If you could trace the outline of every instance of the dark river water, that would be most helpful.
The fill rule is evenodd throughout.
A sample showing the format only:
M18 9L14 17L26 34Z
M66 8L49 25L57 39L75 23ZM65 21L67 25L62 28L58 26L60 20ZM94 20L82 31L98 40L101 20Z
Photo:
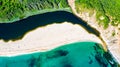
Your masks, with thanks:
M26 33L37 28L41 26L43 26L54 23L60 23L66 21L70 22L74 24L79 24L87 30L87 31L96 35L99 36L99 32L93 28L87 25L88 24L84 22L71 13L69 12L62 11L58 11L56 12L52 12L36 15L32 16L22 20L14 22L15 23L9 23L5 24L7 23L0 24L0 39L2 39L6 41L10 40L14 40L21 39L25 34Z

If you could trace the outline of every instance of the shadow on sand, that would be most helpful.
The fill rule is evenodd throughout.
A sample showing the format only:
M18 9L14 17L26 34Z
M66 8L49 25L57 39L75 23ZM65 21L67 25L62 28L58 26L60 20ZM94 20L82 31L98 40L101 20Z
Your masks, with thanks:
M74 15L71 13L64 11L59 11L55 12L51 12L37 15L31 16L25 19L19 21L13 22L15 23L11 23L5 24L7 23L0 24L0 39L1 39L7 42L7 41L11 40L15 41L23 38L26 33L37 28L41 26L43 26L54 23L60 23L66 21L70 22L74 24L78 24L85 28L89 33L92 33L96 35L97 36L99 36L100 33L95 29L90 26L79 18Z

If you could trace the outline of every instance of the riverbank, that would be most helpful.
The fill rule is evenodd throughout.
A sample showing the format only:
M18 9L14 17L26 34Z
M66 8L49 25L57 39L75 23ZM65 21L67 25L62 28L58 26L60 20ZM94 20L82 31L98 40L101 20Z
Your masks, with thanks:
M79 17L85 21L90 25L95 28L100 32L101 36L100 36L105 42L105 46L106 44L109 51L110 51L113 56L114 58L115 56L115 58L118 62L120 65L120 41L119 36L120 38L120 32L119 27L115 27L110 25L107 29L104 29L103 26L98 25L98 22L96 20L96 12L94 11L93 15L90 16L88 11L77 13L75 5L75 0L68 0L69 4L72 9L74 14ZM115 34L113 37L112 34L115 33Z
M56 9L58 8L49 9L39 10L31 11L27 11L24 13L22 14L26 15L22 18L18 17L13 18L10 20L1 20L0 18L0 23L11 23L22 20L34 15L41 14L49 12L62 11L71 12L72 13L71 9L68 7L66 8L62 8Z
M19 0L15 1L14 2L12 1L0 1L1 8L0 9L1 13L0 11L0 23L10 23L21 20L33 15L40 14L48 12L58 11L62 10L71 12L71 11L68 5L67 0L51 0L53 1L47 0L43 1L39 0L34 1L24 0Z
M14 41L10 41L6 42L2 40L0 40L0 55L3 56L12 56L22 54L34 52L39 51L43 52L49 50L50 50L56 47L63 46L61 45L66 44L74 42L89 41L97 42L98 43L102 44L101 40L99 38L92 34L90 34L83 28L79 25L75 24L67 23L69 22L65 22L60 24L54 24L56 23L49 25L48 25L44 27L40 27L27 33L21 40Z

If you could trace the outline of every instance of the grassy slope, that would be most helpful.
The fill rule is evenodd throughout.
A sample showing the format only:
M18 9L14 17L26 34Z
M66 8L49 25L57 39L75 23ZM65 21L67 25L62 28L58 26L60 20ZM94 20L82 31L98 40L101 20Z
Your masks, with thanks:
M6 23L14 21L25 18L26 17L37 14L42 13L54 11L60 10L64 10L69 11L69 7L67 1L68 0L0 0L0 23Z
M117 25L120 24L120 6L119 8L120 4L120 0L76 0L75 5L76 3L76 10L79 12L85 10L95 10L97 12L96 17L99 22L99 23L104 25L104 28L107 28L109 23L115 26L119 26ZM105 18L101 20L100 17L101 17Z

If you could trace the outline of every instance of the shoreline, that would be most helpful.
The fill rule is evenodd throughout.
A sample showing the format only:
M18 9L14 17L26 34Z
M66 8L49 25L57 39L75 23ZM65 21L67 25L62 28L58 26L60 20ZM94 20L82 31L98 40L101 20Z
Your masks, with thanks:
M96 19L95 20L96 16L95 17L96 14L94 10L94 14L91 16L89 16L89 12L85 11L87 12L81 12L80 14L76 12L75 5L75 0L68 0L69 4L69 5L71 8L74 14L85 21L86 22L91 26L99 31L101 35L99 36L103 39L101 40L104 40L105 44L105 46L115 59L120 65L120 55L119 57L120 53L120 49L119 51L120 47L120 41L119 43L120 38L119 40L120 35L120 31L118 30L114 27L110 25L107 29L103 29L103 27L98 25ZM111 37L111 35L114 30L117 32L114 32L119 34L116 34L116 36ZM111 40L112 39L114 40ZM104 48L104 45L103 46Z
M86 22L89 22L90 18L91 19L90 23L91 22L96 20L94 19L95 13L92 18L91 16L89 19L88 15L85 15L89 13L84 14L84 12L82 15L77 13L75 9L75 3L74 5L75 0L68 0L68 3L71 8L74 15L75 15L83 21ZM102 35L98 36L99 38L102 42L102 44L101 44L104 50L107 51L108 51L107 46L105 42L101 36ZM99 29L96 28L96 24L92 24L86 23L89 25L97 30ZM88 21L86 21L86 20L87 20Z
M27 33L23 38L23 39L15 41L11 41L5 42L2 40L0 40L0 56L14 56L24 54L28 53L27 54L41 51L41 52L50 50L63 45L66 44L76 42L87 41L91 41L102 44L101 40L99 38L92 34L90 34L83 28L79 25L66 22L59 24L53 23L55 24L48 25L44 27L40 27L34 30Z

